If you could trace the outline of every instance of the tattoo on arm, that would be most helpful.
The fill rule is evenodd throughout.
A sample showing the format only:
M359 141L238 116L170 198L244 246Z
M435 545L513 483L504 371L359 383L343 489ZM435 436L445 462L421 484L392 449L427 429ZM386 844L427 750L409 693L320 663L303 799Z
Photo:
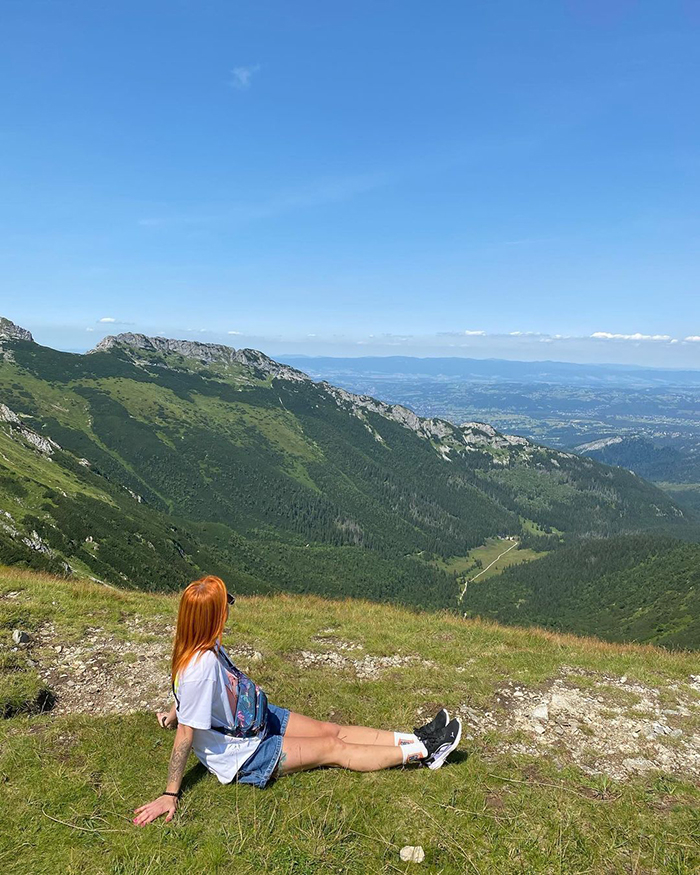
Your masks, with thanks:
M277 770L278 774L282 774L284 771L284 764L287 758L287 753L283 751L280 756L277 766Z
M168 773L168 786L172 783L179 786L182 779L191 747L191 741L188 739L184 739L178 743L176 739L170 759Z

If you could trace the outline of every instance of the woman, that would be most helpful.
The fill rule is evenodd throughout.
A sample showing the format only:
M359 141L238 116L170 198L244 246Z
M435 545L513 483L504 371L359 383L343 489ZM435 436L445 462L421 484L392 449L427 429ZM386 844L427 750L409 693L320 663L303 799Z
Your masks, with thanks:
M429 723L409 734L318 721L270 704L260 689L233 665L220 642L233 600L220 577L208 576L189 584L181 597L172 660L172 677L175 702L169 713L157 713L162 728L176 728L165 792L152 802L136 809L134 823L143 826L166 814L166 822L171 821L177 808L182 780L190 750L222 783L239 782L264 788L274 777L321 766L335 766L357 771L372 771L414 762L437 770L459 743L462 725L458 719L451 720L444 709Z

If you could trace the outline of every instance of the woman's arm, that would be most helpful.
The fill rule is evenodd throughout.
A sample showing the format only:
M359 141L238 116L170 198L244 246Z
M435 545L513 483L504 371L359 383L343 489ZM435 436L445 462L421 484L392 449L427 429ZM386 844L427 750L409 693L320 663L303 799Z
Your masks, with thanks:
M180 788L188 757L192 746L193 736L193 728L179 723L176 733L170 759L166 789L167 793L178 793ZM162 795L152 802L137 808L134 812L136 816L133 821L136 825L143 826L153 821L163 814L167 814L166 822L171 821L177 808L178 796Z

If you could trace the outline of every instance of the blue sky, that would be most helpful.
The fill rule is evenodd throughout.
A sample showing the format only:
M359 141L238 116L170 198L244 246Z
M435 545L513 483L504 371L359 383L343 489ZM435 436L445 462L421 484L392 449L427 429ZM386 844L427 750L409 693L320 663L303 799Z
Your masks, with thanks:
M414 0L357 0L353 3L192 0L96 2L92 0L0 0L0 75L5 85L0 128L2 191L0 206L0 313L31 329L40 342L66 349L87 349L106 333L131 330L221 341L281 353L461 355L700 366L699 154L700 6L690 0L477 0L428 4Z

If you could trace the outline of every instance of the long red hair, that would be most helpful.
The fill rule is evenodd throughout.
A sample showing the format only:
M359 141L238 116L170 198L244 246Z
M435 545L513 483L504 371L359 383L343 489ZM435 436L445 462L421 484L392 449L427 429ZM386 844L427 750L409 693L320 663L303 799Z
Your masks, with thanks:
M227 591L223 580L215 576L206 576L189 584L183 593L180 600L172 658L172 679L174 683L178 673L185 667L196 654L214 649L222 634L227 615Z

